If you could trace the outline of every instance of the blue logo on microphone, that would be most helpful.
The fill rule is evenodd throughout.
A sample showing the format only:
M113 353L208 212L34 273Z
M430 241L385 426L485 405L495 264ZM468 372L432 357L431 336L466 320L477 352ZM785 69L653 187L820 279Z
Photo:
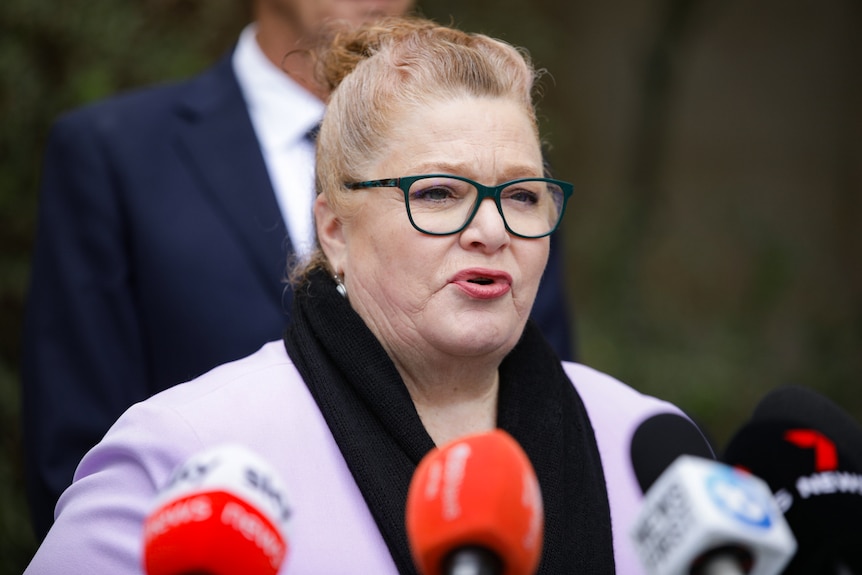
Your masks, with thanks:
M765 500L762 493L758 492L745 476L731 469L723 469L707 477L706 483L707 491L716 506L736 520L751 526L766 529L772 525L769 502Z

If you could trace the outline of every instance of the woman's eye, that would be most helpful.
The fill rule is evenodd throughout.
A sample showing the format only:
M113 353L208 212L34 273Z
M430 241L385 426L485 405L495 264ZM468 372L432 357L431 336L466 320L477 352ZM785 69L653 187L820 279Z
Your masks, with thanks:
M536 193L532 191L524 189L518 189L505 193L505 199L526 204L534 204L538 203L538 197Z
M451 189L441 186L437 186L435 187L424 188L414 192L411 197L412 200L421 201L443 201L451 198L455 195Z

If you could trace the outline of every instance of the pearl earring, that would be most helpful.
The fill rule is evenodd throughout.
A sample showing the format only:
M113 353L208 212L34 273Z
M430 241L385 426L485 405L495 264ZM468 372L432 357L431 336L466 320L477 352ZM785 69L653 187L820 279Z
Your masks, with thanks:
M347 290L346 286L343 281L341 275L336 274L333 276L336 283L336 290L342 297L347 298Z

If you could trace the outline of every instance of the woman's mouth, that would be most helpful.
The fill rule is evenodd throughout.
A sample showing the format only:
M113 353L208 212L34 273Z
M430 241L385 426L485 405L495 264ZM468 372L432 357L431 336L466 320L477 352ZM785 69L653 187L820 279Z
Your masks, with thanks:
M492 299L500 297L508 293L511 289L511 284L512 280L510 275L504 272L496 270L471 269L461 271L452 278L449 282L471 297L478 299Z

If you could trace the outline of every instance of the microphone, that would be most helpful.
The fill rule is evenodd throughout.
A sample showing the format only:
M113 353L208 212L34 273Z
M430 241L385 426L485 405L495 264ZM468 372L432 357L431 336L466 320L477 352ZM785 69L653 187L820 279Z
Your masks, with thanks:
M737 431L728 444L723 459L726 463L744 468L765 480L774 494L798 542L798 551L784 572L789 575L814 573L840 575L862 574L862 470L862 426L831 400L811 390L796 386L785 386L772 391L764 397L755 409L750 420Z
M287 526L291 513L284 486L274 469L258 456L238 444L226 444L206 450L193 456L175 470L167 485L158 496L154 509L144 522L144 572L149 575L275 575L281 567L288 551Z
M752 416L752 420L775 420L792 421L798 426L821 430L824 434L834 438L838 441L855 467L862 467L862 425L834 402L825 396L805 387L789 385L778 388L767 394L756 407Z
M708 459L715 459L714 451L698 427L690 420L676 413L660 413L645 420L639 425L632 437L630 451L633 469L642 491L646 493L661 474L680 456L685 454Z
M643 505L630 531L633 543L643 566L650 575L773 575L781 572L795 550L795 540L765 481L714 460L712 449L697 427L689 420L677 414L660 414L642 423L632 438L632 464L641 487L645 492Z
M467 436L430 451L418 465L409 487L406 506L406 528L411 551L417 568L422 575L532 575L536 572L541 556L544 528L543 505L538 480L526 453L511 435L499 429L489 432Z
M715 461L683 454L664 472L645 496L643 506L631 531L641 562L651 575L728 574L773 575L781 572L795 551L796 544L792 534L766 483L752 475Z

